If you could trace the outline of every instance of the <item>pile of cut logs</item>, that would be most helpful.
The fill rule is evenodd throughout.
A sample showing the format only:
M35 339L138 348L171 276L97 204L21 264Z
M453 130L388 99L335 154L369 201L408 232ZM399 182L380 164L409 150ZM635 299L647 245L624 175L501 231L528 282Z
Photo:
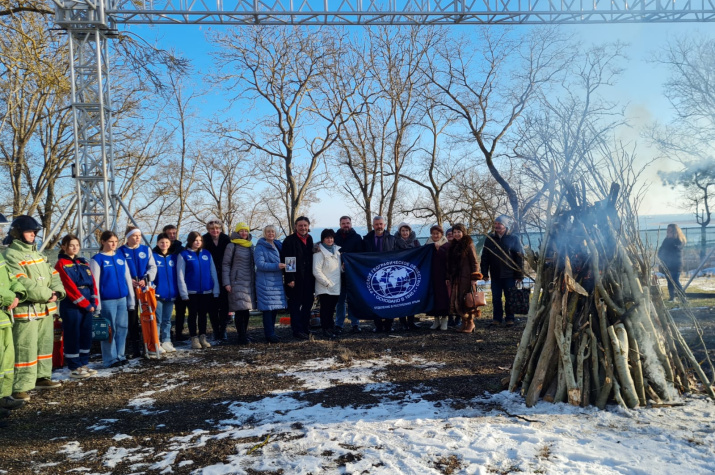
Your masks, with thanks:
M642 254L642 247L634 246L637 235L625 235L615 206L617 190L609 199L592 205L577 206L573 201L554 216L538 252L527 252L527 259L536 273L527 322L512 369L509 385L511 391L520 390L530 407L540 400L603 408L612 401L629 408L651 404L673 404L681 393L703 391L715 400L712 384L681 335L664 303L647 257Z

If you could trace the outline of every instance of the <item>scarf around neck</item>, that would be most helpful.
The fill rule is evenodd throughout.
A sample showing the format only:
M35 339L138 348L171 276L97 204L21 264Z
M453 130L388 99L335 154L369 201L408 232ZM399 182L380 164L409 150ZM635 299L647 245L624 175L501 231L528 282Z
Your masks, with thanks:
M328 246L322 242L321 241L321 246L329 251L333 254L335 254L335 244Z
M238 238L236 239L232 239L231 242L235 244L237 244L244 247L251 247L252 243L250 240L242 239L243 238Z

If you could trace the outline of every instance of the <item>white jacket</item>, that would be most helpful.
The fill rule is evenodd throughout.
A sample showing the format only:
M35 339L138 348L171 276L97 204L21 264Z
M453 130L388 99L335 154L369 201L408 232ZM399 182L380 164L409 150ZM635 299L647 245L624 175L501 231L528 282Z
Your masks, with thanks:
M335 245L335 255L319 244L318 247L319 251L314 254L313 259L313 274L315 278L315 294L340 295L341 267L340 246Z

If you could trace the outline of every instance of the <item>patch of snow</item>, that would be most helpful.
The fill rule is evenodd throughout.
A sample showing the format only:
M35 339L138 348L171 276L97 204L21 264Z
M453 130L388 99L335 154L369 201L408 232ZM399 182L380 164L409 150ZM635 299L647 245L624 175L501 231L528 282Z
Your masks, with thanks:
M80 443L77 441L73 441L64 445L57 453L66 455L69 460L73 461L77 461L81 460L85 458L93 457L97 454L97 450L92 450L84 452L81 447Z
M119 441L127 439L132 439L133 437L129 435L125 434L116 434L112 439L116 441Z

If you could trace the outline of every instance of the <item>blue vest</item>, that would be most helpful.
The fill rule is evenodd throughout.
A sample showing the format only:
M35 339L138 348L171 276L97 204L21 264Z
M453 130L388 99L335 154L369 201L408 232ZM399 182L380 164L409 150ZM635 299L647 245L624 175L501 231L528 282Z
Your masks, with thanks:
M116 253L112 256L100 253L91 258L98 263L101 270L100 277L99 293L101 300L110 300L123 298L129 296L129 291L125 275L126 264L123 253Z
M183 258L185 263L185 270L184 279L189 293L209 293L213 292L214 283L211 275L211 271L210 267L212 262L212 255L207 251L202 249L199 254L190 250L185 250L180 253Z
M173 300L178 296L177 277L177 254L171 254L164 256L155 252L154 257L157 267L157 273L154 282L156 289L156 297L163 300Z
M125 245L123 245L117 250L125 256L127 264L129 267L131 278L138 280L145 278L151 252L148 246L144 245L140 245L135 249L131 249Z

